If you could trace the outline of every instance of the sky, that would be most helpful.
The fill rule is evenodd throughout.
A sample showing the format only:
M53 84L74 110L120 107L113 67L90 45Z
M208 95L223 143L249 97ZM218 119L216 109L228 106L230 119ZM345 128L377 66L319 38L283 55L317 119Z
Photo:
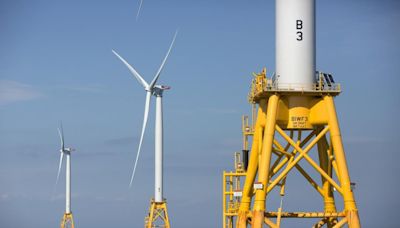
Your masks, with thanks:
M265 66L270 76L275 69L274 0L241 1L237 0L168 0L145 0L138 21L136 17L139 0L110 1L102 0L0 0L0 226L8 228L39 227L48 228L58 226L64 211L64 171L59 183L55 186L59 155L58 124L63 121L66 145L76 149L72 156L72 209L77 227L142 227L153 190L154 102L151 108L150 117L137 172L132 188L128 187L142 124L145 92L124 66L110 51L114 49L125 58L149 81L155 74L177 29L179 30L175 44L159 82L173 88L164 94L165 172L165 190L172 227L220 227L222 223L221 211L222 171L233 169L233 152L241 150L241 114L249 114L250 107L247 101L252 72L260 72ZM395 216L400 204L397 190L400 186L397 148L400 110L400 94L399 90L400 58L400 2L395 0L369 0L337 1L317 0L317 70L331 73L342 86L343 93L335 99L352 181L356 183L355 195L363 227L397 227ZM295 210L321 207L316 198L302 197L312 190L295 174L291 179L283 207ZM310 223L292 223L284 221L283 225L294 227ZM272 199L271 205L275 205L279 199Z

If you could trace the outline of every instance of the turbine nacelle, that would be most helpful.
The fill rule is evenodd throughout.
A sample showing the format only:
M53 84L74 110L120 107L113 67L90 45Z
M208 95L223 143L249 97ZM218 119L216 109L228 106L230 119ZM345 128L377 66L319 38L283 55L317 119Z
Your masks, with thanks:
M154 86L152 93L152 95L157 96L155 97L160 96L164 95L163 94L163 91L166 90L168 90L172 87L161 85L158 85Z
M155 96L162 96L162 94L164 90L168 90L172 88L170 86L160 85L154 85L154 87L152 88L145 88L145 90Z
M69 154L73 151L75 151L75 149L73 148L63 148L65 149L60 149L61 154L62 153Z
M162 85L155 85L155 89L156 88L163 90L168 90L172 88L170 86Z

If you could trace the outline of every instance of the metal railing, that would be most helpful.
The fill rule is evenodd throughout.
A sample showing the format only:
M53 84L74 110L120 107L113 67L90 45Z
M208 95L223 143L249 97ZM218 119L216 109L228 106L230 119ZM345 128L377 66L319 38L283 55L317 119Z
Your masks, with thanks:
M341 92L341 85L338 83L332 83L329 85L320 81L316 83L310 84L306 84L286 83L288 84L282 83L276 83L269 79L264 78L263 80L258 79L254 79L252 83L251 89L250 96L253 97L263 92L287 91L288 92L333 92L337 93Z
M262 86L264 92L265 91L277 91L275 90L292 91L331 91L340 92L340 84L336 83L329 86L325 84L320 83L306 84L286 83L271 83L273 82L269 80L268 79L266 84Z

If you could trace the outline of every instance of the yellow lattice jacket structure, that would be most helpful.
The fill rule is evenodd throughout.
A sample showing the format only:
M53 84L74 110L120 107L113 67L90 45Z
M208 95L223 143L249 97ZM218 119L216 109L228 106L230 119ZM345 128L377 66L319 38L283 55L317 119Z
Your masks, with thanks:
M341 227L347 224L351 228L356 228L360 227L358 212L354 197L340 131L338 119L333 98L341 92L340 85L335 83L327 85L323 80L324 73L318 73L313 89L301 90L291 90L289 86L284 89L280 89L274 84L274 80L266 78L266 69L259 74L255 74L252 83L249 100L257 109L256 119L252 126L244 127L244 150L248 148L247 138L252 135L252 141L248 164L245 170L237 170L233 172L224 172L223 189L223 228L231 227L246 228L250 224L252 228L271 227L280 227L282 218L316 218L318 222L312 227ZM292 170L297 170L304 178L319 194L324 204L323 211L315 212L288 212L282 211L282 204L277 211L266 211L266 200L273 188L279 188L280 196L285 196L286 177ZM300 164L303 159L320 175L320 181L315 180ZM342 200L344 206L343 210L338 210L333 191L337 191ZM319 161L315 161L310 155L310 152L314 147ZM239 183L241 176L245 178L243 186ZM312 201L316 199L308 199Z
M150 204L149 213L147 217L146 215L145 222L145 228L154 228L159 227L166 228L170 228L170 223L167 208L167 204L165 200L165 199L161 202L155 202L153 198Z
M64 213L63 218L62 218L60 227L63 228L74 228L74 222L72 213Z

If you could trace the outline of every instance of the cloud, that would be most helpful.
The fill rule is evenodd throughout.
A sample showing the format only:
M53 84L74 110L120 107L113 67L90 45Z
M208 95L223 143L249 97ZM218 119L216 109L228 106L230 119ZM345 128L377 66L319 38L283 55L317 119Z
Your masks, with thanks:
M7 201L10 197L10 195L8 194L1 194L0 197L0 201Z
M7 80L0 80L0 105L4 105L17 102L33 100L39 98L43 96L40 92L34 89L31 85L20 83L15 81Z
M4 193L0 193L0 202L4 202L17 200L24 199L22 200L33 199L27 195L23 193L6 193L2 192Z

